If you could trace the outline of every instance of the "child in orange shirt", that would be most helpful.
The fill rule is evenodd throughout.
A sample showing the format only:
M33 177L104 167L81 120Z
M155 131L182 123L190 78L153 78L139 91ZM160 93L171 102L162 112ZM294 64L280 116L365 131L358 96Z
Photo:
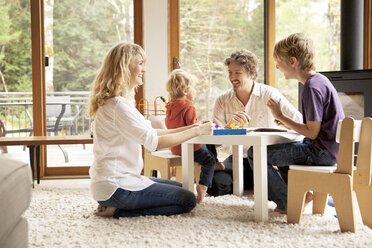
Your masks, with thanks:
M181 69L175 69L170 73L166 86L169 95L170 101L166 106L167 109L165 123L168 129L171 129L191 125L198 122L196 110L192 102L195 92L193 85L198 80L194 76ZM194 161L199 163L201 166L201 171L199 183L196 188L197 192L197 203L201 203L205 196L207 189L212 186L212 179L214 174L214 170L223 170L224 166L221 162L217 162L216 158L207 148L205 144L194 144ZM181 145L171 147L171 152L177 155L181 155Z

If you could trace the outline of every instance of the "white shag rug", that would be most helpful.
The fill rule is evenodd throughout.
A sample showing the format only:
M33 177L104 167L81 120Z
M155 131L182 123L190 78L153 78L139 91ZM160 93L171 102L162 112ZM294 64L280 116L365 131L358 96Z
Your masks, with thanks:
M29 247L142 247L270 247L372 247L372 229L358 222L357 234L340 232L337 220L334 216L335 212L334 208L327 206L326 215L310 215L310 205L306 209L300 225L286 224L286 216L273 211L276 204L269 202L269 221L265 223L254 223L253 198L252 194L246 194L242 197L231 195L216 197L208 197L190 213L176 216L156 216L114 219L97 217L92 214L93 210L97 207L97 203L91 198L88 179L73 180L43 180L40 185L34 186L31 205L25 214L29 224Z

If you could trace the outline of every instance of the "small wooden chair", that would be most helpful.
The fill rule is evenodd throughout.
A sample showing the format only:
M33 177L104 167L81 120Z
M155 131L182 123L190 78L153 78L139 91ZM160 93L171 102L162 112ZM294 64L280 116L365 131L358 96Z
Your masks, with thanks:
M144 164L145 162L144 171L144 175L149 177L153 176L153 172L156 171L160 172L161 178L170 179L175 176L176 181L182 183L182 165L181 156L177 155L173 155L169 149L164 149L158 151L152 152L146 151L144 157ZM201 167L199 163L195 163L194 172L194 182L197 183L199 182Z
M152 177L154 171L160 172L161 178L170 179L175 176L176 181L182 183L182 167L181 156L177 155L173 155L169 149L164 149L157 151L153 152L145 151L144 158L144 175L148 177ZM148 118L151 123L152 127L156 129L166 129L164 121L164 117L160 116L151 116ZM201 167L199 163L195 163L194 172L194 182L197 183L199 182Z
M328 198L328 194L332 194L341 231L344 232L349 231L355 233L356 229L353 196L353 179L354 149L355 139L354 130L360 125L360 121L355 122L353 118L347 117L342 121L340 139L339 153L337 167L329 166L291 166L288 175L287 223L300 223L304 207L305 195L309 190L314 190L313 210L313 214L318 213L324 213ZM355 133L360 133L356 131Z
M357 161L357 168L354 172L353 183L354 190L356 193L357 199L363 222L363 224L368 226L372 229L372 185L371 183L372 171L372 119L371 118L363 118L359 142L358 156Z

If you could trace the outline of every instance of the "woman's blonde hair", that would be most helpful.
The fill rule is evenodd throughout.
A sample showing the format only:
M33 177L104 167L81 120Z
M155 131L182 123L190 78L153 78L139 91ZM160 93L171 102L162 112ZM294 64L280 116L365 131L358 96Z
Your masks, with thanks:
M286 63L290 63L290 58L295 57L299 64L300 70L307 72L313 70L315 70L315 66L313 61L315 53L313 46L313 41L304 34L302 33L294 33L283 39L279 41L275 44L274 49L273 55L275 59L283 59Z
M191 74L181 69L174 69L170 74L167 81L166 85L166 89L169 94L170 101L181 97L184 95L183 91L188 89L189 88L197 82L197 78Z
M225 59L224 64L227 66L229 66L231 62L236 62L240 64L247 72L252 78L252 80L256 80L258 73L258 58L253 52L243 49L242 50L233 52L229 57Z
M131 76L129 66L136 60L136 56L140 55L145 62L146 56L144 50L139 45L135 44L119 43L110 49L110 50L105 57L104 61L91 87L90 101L89 106L89 116L94 117L99 107L104 105L105 101L110 98L118 96L121 96L128 99L133 97L134 92L129 92Z

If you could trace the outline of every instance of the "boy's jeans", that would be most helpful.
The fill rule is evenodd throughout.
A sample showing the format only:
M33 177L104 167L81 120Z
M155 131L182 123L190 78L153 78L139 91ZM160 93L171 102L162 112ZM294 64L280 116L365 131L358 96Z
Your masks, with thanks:
M210 152L205 144L203 144L201 148L199 150L195 151L194 152L194 161L197 162L201 165L201 171L199 183L200 184L207 186L208 188L212 187L212 180L214 173L216 162L216 157Z

